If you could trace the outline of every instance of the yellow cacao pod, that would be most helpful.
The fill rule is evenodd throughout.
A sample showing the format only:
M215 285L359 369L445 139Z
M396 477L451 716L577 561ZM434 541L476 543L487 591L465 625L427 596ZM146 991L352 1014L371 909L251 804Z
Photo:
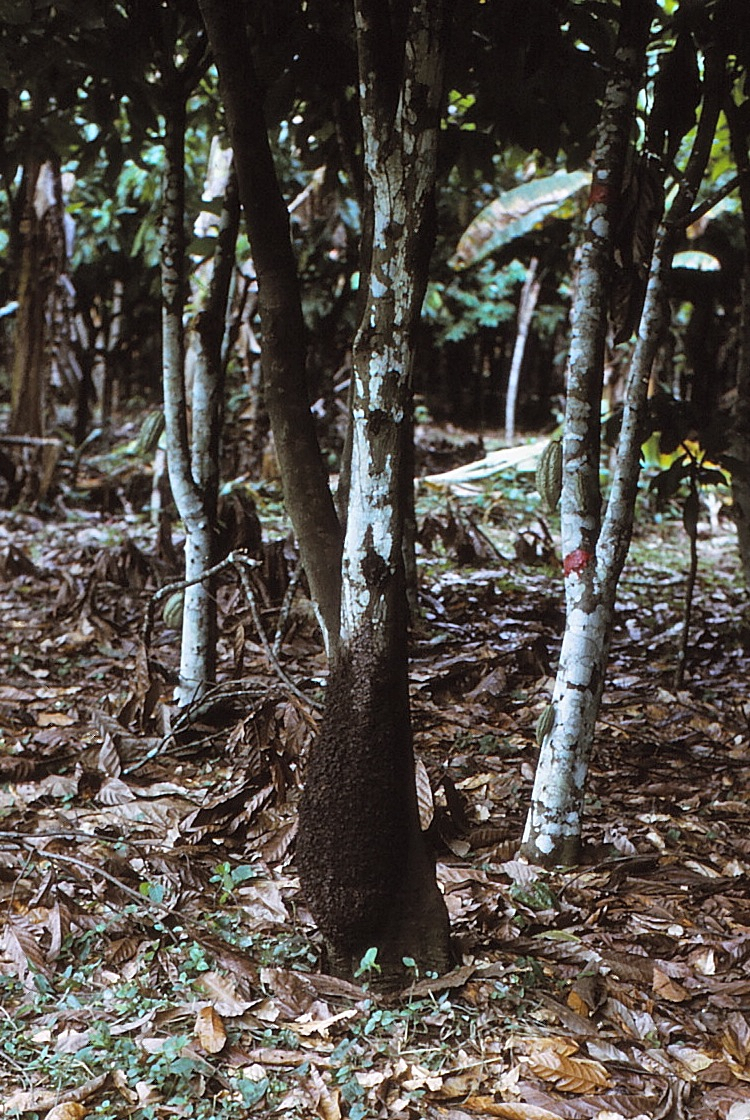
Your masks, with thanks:
M182 625L182 621L184 605L184 591L176 591L166 598L162 611L162 616L164 621L167 626L173 629L179 630Z
M560 499L562 486L563 449L561 440L556 439L549 442L542 453L538 462L536 473L536 487L546 507L551 511L555 509Z

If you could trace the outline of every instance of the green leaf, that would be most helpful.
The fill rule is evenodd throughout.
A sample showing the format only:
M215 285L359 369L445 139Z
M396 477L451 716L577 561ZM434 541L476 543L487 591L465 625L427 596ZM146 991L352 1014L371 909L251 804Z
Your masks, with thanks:
M374 971L380 971L380 967L377 963L378 948L373 946L367 950L361 959L359 966L353 975L357 978Z
M590 174L582 171L568 172L560 171L546 177L534 179L501 195L483 209L465 230L449 263L455 269L459 271L477 263L501 247L522 236L554 214L569 199L590 184Z
M721 267L719 260L711 254L703 251L693 250L687 250L682 252L676 253L673 259L673 267L701 271L720 271Z

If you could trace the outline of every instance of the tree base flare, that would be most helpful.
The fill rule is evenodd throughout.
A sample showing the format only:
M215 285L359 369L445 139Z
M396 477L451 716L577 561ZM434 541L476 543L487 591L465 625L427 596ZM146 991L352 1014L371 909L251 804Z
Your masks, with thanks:
M435 879L434 865L419 827L414 780L412 744L405 667L402 662L403 682L394 663L401 659L375 654L369 641L361 639L340 652L331 670L320 734L309 758L300 808L297 861L304 896L329 948L329 961L334 971L353 973L367 949L376 947L381 975L404 973L403 957L413 958L420 970L445 971L451 964L447 911Z

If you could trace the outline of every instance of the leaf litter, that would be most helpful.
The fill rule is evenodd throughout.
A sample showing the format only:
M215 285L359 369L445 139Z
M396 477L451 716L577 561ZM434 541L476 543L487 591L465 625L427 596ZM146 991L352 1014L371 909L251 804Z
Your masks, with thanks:
M536 759L535 724L549 701L563 624L561 574L551 555L555 535L525 507L479 490L457 503L431 493L420 500L421 615L414 630L412 684L420 814L433 844L460 962L446 977L415 976L398 996L378 994L364 975L354 984L319 973L320 945L299 893L294 866L295 806L305 754L314 736L326 670L310 611L300 592L281 620L281 592L256 582L259 610L252 612L230 568L219 583L221 682L199 707L185 714L172 705L179 637L157 617L146 649L142 626L155 589L180 576L161 556L151 528L138 519L43 520L24 513L0 514L0 602L6 639L0 647L0 893L3 902L0 950L0 1082L4 1114L58 1117L262 1116L432 1118L743 1120L750 1116L750 907L748 638L732 537L704 533L688 673L682 690L672 689L687 552L676 521L641 528L622 582L610 668L588 788L583 862L575 869L545 873L516 859ZM300 691L290 692L267 657L271 646Z

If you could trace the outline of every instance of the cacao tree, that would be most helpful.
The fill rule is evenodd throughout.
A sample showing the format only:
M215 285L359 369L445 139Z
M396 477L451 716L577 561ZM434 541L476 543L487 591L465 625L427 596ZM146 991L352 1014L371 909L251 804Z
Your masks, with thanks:
M398 972L406 955L425 967L444 969L449 959L447 915L418 820L408 692L407 609L402 548L406 488L411 485L408 450L414 336L427 279L445 43L443 4L424 1L383 6L370 0L357 0L353 10L357 66L351 84L359 86L366 207L360 257L362 318L355 338L348 481L342 506L345 527L339 523L316 440L305 382L305 343L295 262L289 239L288 214L273 167L253 49L241 2L200 1L218 71L258 283L265 392L280 465L285 498L326 641L331 666L321 727L307 767L298 838L298 863L305 897L328 942L331 967L350 972L365 949L377 947L381 968Z
M668 320L668 277L679 234L687 226L710 154L725 87L725 56L713 37L703 40L703 75L697 86L698 62L693 30L686 26L658 70L645 150L633 147L633 122L642 78L652 9L644 0L628 0L622 4L618 45L602 108L576 293L573 304L564 429L561 529L566 601L566 625L551 705L540 722L541 750L522 847L528 859L545 864L571 864L577 861L581 835L584 788L598 710L604 685L617 584L628 550L632 528L649 381L656 352ZM599 469L600 405L609 307L613 311L615 338L627 338L637 325L637 337L626 382L624 410L609 501L603 516ZM678 174L671 165L685 135L693 129L699 98L701 112L687 164ZM668 172L677 178L677 191L665 213L663 181ZM636 201L628 213L623 209L629 187ZM674 99L674 81L679 71L682 95Z

